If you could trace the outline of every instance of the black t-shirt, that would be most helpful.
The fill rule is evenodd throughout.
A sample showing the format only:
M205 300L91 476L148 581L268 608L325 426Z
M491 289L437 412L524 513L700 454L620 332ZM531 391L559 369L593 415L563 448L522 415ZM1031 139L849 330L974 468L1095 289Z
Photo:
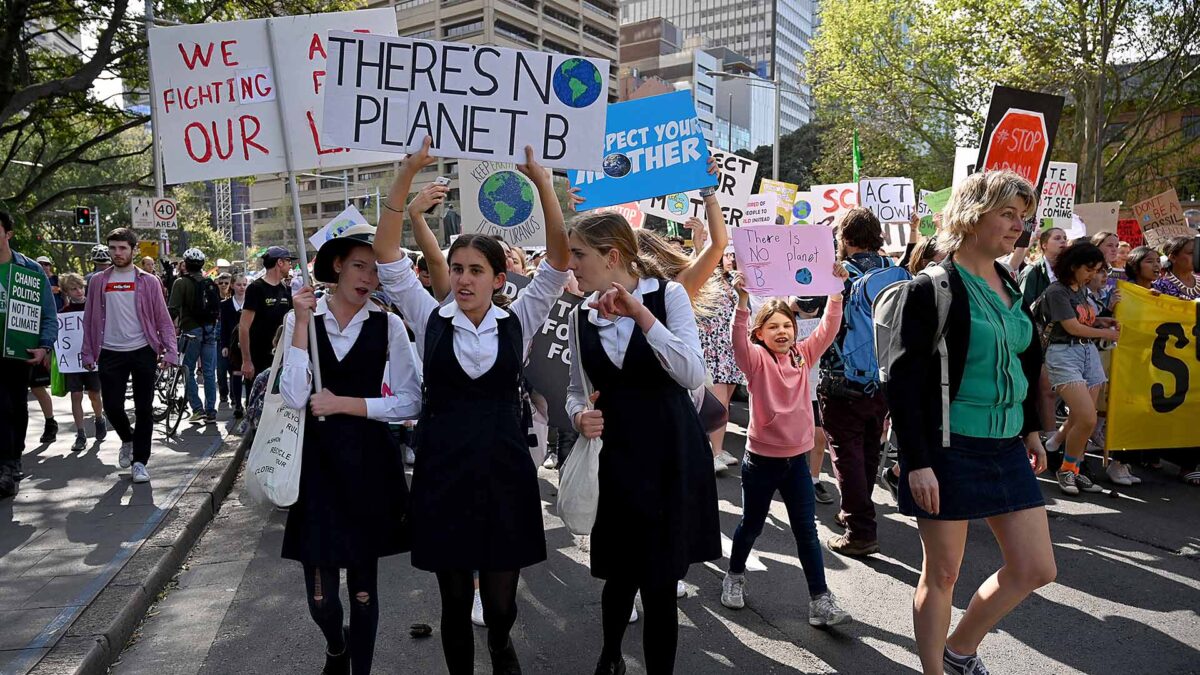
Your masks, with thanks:
M1085 287L1074 290L1057 280L1049 286L1039 300L1039 312L1043 323L1050 326L1049 344L1069 343L1077 338L1062 328L1062 322L1074 318L1087 327L1094 326L1097 317L1095 309L1088 300L1088 293Z
M283 323L285 316L293 308L290 288L284 283L273 285L262 279L257 279L247 287L243 309L252 311L254 315L249 331L251 357L256 372L261 372L270 366L272 358L272 343L276 331Z

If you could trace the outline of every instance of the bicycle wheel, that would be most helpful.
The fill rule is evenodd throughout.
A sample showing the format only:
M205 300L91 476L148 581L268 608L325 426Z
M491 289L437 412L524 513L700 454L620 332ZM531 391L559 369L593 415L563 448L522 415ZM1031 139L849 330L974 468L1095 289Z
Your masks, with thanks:
M164 424L167 436L170 437L175 435L181 422L187 411L187 399L183 393L184 373L183 368L175 368L169 384L170 397Z
M154 386L154 397L152 411L152 418L154 422L163 422L166 418L172 397L170 386L177 366L170 366L166 368L157 370Z

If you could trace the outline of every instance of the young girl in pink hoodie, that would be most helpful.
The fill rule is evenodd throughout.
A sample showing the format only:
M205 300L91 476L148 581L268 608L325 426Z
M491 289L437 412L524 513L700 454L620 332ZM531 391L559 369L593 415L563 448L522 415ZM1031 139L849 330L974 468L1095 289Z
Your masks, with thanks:
M750 420L746 450L741 466L743 516L734 533L729 569L723 580L721 603L734 610L745 606L745 564L755 541L761 533L775 492L780 492L788 513L809 591L809 624L815 626L835 625L851 621L851 616L839 606L826 584L822 553L816 531L813 490L806 454L814 447L814 416L808 394L810 368L834 341L842 321L842 294L830 295L822 322L810 336L797 344L795 317L789 305L781 299L768 300L756 313L752 328L748 327L749 308L742 275L736 272L733 284L740 297L731 328L735 361L747 378L750 395ZM834 265L834 274L843 280L848 276L841 265Z

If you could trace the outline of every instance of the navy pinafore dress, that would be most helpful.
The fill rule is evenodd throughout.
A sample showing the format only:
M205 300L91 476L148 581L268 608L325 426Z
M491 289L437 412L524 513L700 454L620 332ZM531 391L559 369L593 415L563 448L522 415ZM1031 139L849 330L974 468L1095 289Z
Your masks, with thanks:
M659 583L683 579L690 564L722 557L715 479L712 470L711 447L689 392L675 382L659 361L641 330L634 330L621 369L614 365L603 348L598 327L590 322L584 304L580 304L580 362L599 397L596 406L604 418L603 447L599 459L599 500L597 517L591 535L591 573L597 578ZM643 295L642 302L661 323L666 324L665 281L660 281L659 290Z
M476 380L464 372L454 352L452 319L433 312L429 319L425 340L423 413L418 427L420 438L412 485L412 566L428 571L513 571L547 559L539 485L522 417L522 329L519 319L510 312L498 321L498 353L493 367Z
M308 410L306 416L299 499L289 510L282 548L282 557L313 565L344 568L409 550L407 513L409 498L401 452L385 422L349 415L329 415L321 422ZM329 342L323 319L314 316L323 387L338 395L367 398L379 398L388 357L388 321L385 312L370 312L353 347L339 362Z

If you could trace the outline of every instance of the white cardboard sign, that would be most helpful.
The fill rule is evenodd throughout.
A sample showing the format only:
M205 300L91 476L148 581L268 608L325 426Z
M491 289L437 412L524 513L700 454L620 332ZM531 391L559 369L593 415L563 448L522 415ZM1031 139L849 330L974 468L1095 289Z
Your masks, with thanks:
M720 175L716 189L716 197L721 207L728 227L740 227L742 222L758 168L758 163L735 154L715 149L710 146L709 151L718 164ZM707 225L707 215L703 199L697 190L688 192L671 194L639 201L639 206L645 214L657 216L673 222L684 223L691 217L696 217Z
M462 232L501 236L510 246L545 246L545 218L537 189L529 179L508 162L482 162L464 160L459 163L459 186L462 210Z
M809 224L836 226L840 217L851 209L859 205L858 196L858 184L854 183L822 185L812 186L811 191L813 198L813 214L809 220Z
M745 214L740 226L765 225L775 225L777 214L778 195L774 193L759 193L751 196L747 202Z
M324 35L331 30L361 30L396 35L395 14L390 8L229 22L151 28L149 32L151 62L154 79L153 104L162 147L166 182L176 183L282 172L287 170L283 136L287 132L292 148L294 170L337 167L394 160L395 156L351 150L332 145L320 135L327 48ZM270 26L280 72L272 71L268 22ZM281 118L276 100L282 88L287 113Z
M432 153L441 157L524 163L527 144L544 167L601 171L607 110L609 61L603 59L471 44L338 32L329 33L330 63L325 102L326 115L322 129L331 141L349 147L390 152L415 151L427 136L432 139Z
M1076 192L1078 164L1072 163L1051 161L1048 165L1037 212L1039 223L1042 228L1055 227L1066 229L1072 226Z
M916 207L916 202L913 181L908 178L870 178L861 180L859 184L859 204L873 212L881 223L907 223Z

